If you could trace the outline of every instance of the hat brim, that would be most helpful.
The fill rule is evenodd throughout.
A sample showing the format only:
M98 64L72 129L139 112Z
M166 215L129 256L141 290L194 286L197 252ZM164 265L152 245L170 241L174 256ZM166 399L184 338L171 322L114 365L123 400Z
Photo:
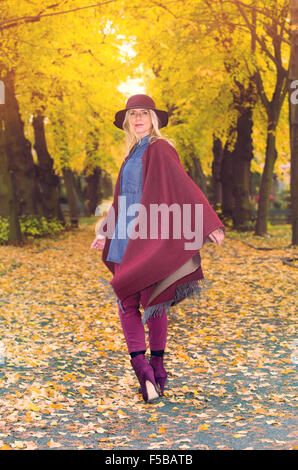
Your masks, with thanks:
M148 109L152 109L157 115L159 119L159 128L161 128L167 126L168 122L168 115L167 111L150 108L146 108L142 106L135 106L134 108ZM113 123L116 127L124 131L123 127L123 123L125 118L126 113L128 109L118 111L115 115L115 120Z

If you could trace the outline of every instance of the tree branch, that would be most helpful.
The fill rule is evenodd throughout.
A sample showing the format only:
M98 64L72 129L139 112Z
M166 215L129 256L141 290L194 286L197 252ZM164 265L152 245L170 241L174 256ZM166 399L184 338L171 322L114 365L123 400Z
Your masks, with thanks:
M255 76L256 82L257 87L260 98L267 112L268 115L269 113L270 107L270 103L267 97L265 92L263 83L261 75L260 70L257 68L255 72Z
M25 16L13 19L0 23L0 31L10 28L19 26L20 24L27 23L31 23L39 21L43 18L47 17L60 15L74 12L87 9L93 8L110 3L116 2L119 0L108 0L104 2L99 2L95 4L82 7L73 8L73 9L55 12L49 13L43 13L41 12L36 15L32 16Z

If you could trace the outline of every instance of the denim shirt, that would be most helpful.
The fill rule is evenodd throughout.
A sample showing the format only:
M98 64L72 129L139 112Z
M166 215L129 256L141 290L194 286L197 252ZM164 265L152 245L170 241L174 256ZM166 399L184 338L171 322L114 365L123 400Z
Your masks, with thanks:
M107 260L113 262L120 263L122 259L128 243L129 241L129 236L133 227L133 221L130 227L129 233L127 235L127 230L128 224L136 218L138 209L134 210L134 215L127 215L127 210L131 204L139 204L141 200L142 194L143 164L142 158L145 150L149 144L150 133L135 144L127 160L123 165L120 180L120 195L125 197L126 199L122 198L121 202L114 234L110 244Z

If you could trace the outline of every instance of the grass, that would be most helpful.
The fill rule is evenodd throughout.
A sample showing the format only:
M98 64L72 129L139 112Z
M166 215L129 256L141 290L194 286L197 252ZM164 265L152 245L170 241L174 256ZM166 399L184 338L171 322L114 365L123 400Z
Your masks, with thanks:
M292 237L290 224L274 225L268 224L268 229L267 233L263 236L258 236L253 233L255 232L238 232L234 230L229 229L227 232L227 236L245 242L250 243L257 247L285 248L290 248L291 244L291 237Z

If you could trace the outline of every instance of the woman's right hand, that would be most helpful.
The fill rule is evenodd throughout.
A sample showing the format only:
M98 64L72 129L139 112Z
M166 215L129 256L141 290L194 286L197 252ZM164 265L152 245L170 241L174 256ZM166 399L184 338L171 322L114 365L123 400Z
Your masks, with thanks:
M213 232L209 234L209 237L213 242L218 244L219 245L223 242L225 235L224 231L220 228L217 229L213 231Z
M99 250L103 250L105 244L106 238L98 238L96 237L92 243L90 247L90 248Z

